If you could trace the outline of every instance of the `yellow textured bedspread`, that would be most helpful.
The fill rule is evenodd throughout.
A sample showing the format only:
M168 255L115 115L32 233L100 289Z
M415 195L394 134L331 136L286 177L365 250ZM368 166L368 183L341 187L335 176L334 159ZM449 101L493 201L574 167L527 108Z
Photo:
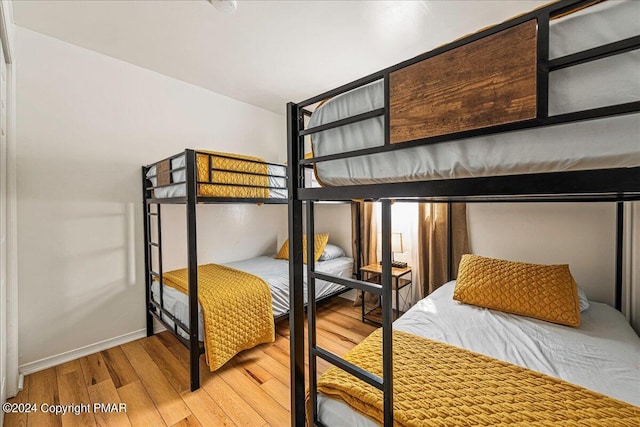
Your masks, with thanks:
M198 181L211 182L215 184L198 184L198 195L208 197L260 198L269 198L269 190L268 165L260 158L249 156L198 150L197 155L197 167ZM209 154L213 154L211 158L211 167L223 171L213 170L209 180ZM234 184L232 185L218 185L220 184Z
M619 401L558 379L463 349L394 330L393 352L394 356L394 417L396 426L632 426L640 426L640 408ZM366 416L381 424L383 420L382 392L337 368L332 367L318 379L318 390L324 394L343 401ZM379 328L344 357L351 362L377 375L382 376L382 358L381 331Z
M272 308L271 292L267 284L260 278L251 274L224 266L213 264L198 266L198 298L203 312L205 352L207 363L212 371L219 368L240 351L251 348L262 343L273 342L275 338L275 329ZM162 274L164 283L188 295L188 269L181 269Z

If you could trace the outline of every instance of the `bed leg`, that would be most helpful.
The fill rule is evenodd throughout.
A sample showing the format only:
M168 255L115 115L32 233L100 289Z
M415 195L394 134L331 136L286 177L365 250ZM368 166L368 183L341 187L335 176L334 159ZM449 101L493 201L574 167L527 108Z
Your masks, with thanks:
M153 317L149 311L149 307L147 307L146 320L146 332L148 338L154 334L153 321Z
M289 266L289 294L290 312L289 317L290 339L291 426L305 426L305 387L304 340L304 307L302 241L303 230L302 213L302 202L297 198L298 185L302 185L294 178L303 175L298 164L304 151L304 139L298 135L303 123L298 105L292 103L287 103L288 163L288 193L289 197L288 206Z
M192 150L186 150L187 186L187 235L188 255L189 327L190 371L191 392L200 388L199 364L200 350L198 338L198 327L199 323L198 314L198 284L197 241L196 211L197 195L196 183L197 181L195 152Z

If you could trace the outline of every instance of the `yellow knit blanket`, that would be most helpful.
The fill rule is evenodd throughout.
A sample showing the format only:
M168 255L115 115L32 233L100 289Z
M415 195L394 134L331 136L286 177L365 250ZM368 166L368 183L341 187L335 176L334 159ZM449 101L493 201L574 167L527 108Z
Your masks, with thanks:
M263 343L272 342L276 339L270 288L261 278L245 272L214 264L207 264L198 267L198 298L203 312L205 352L207 363L212 371L217 370L237 353ZM164 283L188 295L188 269L181 269L162 274Z
M197 166L198 182L210 182L214 184L198 184L198 196L211 197L254 198L269 198L269 190L268 165L260 158L235 154L221 153L210 151L197 150ZM209 155L213 153L211 167L224 171L212 171L210 181L209 176ZM233 185L219 185L221 184L235 184Z
M552 377L453 346L394 330L393 353L394 377L394 418L396 426L549 426L553 425L572 426L640 426L640 408L631 405ZM382 392L333 366L318 379L318 390L326 395L343 401L364 415L381 424L383 420ZM345 359L377 375L382 377L382 356L381 333L380 328L348 353Z

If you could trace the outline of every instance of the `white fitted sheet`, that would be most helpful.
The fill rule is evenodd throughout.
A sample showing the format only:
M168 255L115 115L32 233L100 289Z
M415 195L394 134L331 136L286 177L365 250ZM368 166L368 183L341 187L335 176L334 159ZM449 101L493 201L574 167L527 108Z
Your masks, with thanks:
M287 183L286 178L280 178L275 176L287 176L287 168L283 165L276 165L268 164L268 170L269 178L268 183L269 187L280 187L278 188L269 188L269 198L287 198ZM155 198L186 197L186 185L182 183L156 189L154 191ZM171 169L185 166L185 156L183 155L171 160ZM172 178L174 182L185 182L186 170L172 172ZM153 176L156 174L156 166L154 165L147 171L147 176ZM150 178L150 180L155 188L157 181L157 177Z
M287 313L289 309L289 290L288 261L274 258L269 256L262 256L254 258L222 264L232 268L250 273L261 278L269 285L271 292L274 317ZM188 296L169 286L163 285L163 297L164 307L188 327L189 323ZM322 262L316 262L316 271L343 277L352 278L353 258L344 257L334 259ZM344 286L320 280L316 280L316 298L320 298L344 288ZM200 304L198 304L198 314L199 320L198 329L199 339L203 341L203 322ZM152 285L152 299L159 303L158 281L154 281ZM304 300L307 301L307 291L306 268L304 274ZM172 321L164 316L164 320L173 325ZM178 329L182 336L187 338L180 328Z
M323 184L333 186L536 173L640 166L640 118L638 114L543 128L533 129L448 142L347 159L316 163L317 176ZM640 50L634 51L550 73L549 86L549 115L609 105L640 100ZM553 22L550 27L550 57L554 58L592 47L640 34L640 1L606 1ZM383 117L376 118L312 134L314 156L321 156L384 145ZM309 128L384 107L383 83L378 81L333 98L317 109L310 119Z
M452 299L455 282L449 282L418 303L393 324L394 329L461 347L556 377L635 405L640 406L640 339L620 312L604 304L592 302L589 309L581 313L581 326L577 328L559 325L539 320L463 304ZM319 395L319 416L326 426L373 426L377 424L354 411L344 403Z

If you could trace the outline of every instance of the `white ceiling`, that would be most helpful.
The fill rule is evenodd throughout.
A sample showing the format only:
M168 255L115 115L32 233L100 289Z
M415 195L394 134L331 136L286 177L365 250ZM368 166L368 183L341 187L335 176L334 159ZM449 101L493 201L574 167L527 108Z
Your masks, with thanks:
M238 9L232 14L221 13L205 0L181 1L82 1L30 1L20 0L13 3L16 24L57 38L267 109L284 115L287 101L300 101L397 63L486 26L495 24L547 2L547 0L448 1L442 0L382 1L259 1L238 0Z

